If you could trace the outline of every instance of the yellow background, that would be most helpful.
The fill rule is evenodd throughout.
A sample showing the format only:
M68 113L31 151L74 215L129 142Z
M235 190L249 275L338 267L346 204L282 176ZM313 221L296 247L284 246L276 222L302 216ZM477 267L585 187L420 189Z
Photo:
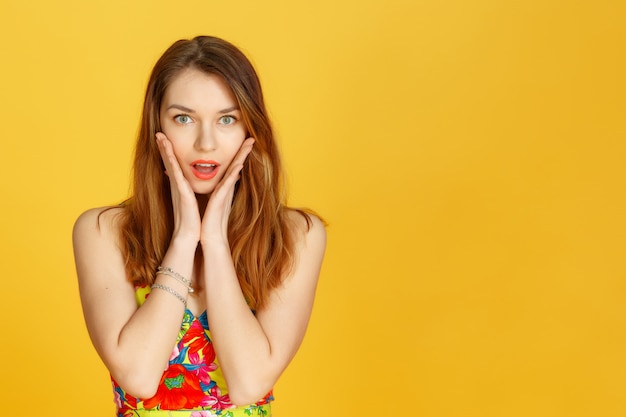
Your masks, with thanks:
M624 196L626 148L626 4L620 0L539 0L517 1L474 0L286 1L42 1L4 0L0 8L0 183L2 188L0 329L2 334L1 415L113 416L113 404L107 373L91 346L82 320L71 249L71 228L76 217L87 208L116 203L127 196L131 154L145 82L156 59L174 40L199 34L216 34L237 44L250 55L261 76L283 150L294 205L312 206L328 219L328 250L308 335L298 355L276 388L276 417L384 415L445 416L626 416L626 200Z

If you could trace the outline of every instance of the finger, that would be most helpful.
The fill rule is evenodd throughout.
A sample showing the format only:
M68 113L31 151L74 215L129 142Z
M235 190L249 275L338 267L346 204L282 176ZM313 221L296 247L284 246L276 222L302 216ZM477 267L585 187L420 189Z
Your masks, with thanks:
M157 143L166 168L166 173L172 182L172 179L176 184L178 188L186 189L190 189L190 186L185 178L177 159L174 153L172 144L162 132L156 132Z
M233 161L233 163L237 164L239 163L243 164L246 159L251 152L252 151L255 140L254 138L247 138L242 144L238 152Z
M170 163L167 149L166 148L166 142L168 141L166 137L163 133L159 132L155 134L157 146L163 162L167 171L171 164Z
M230 164L225 174L224 178L230 177L236 170L237 176L243 167L244 163L248 156L252 151L255 140L252 138L247 138L242 144L240 148Z
M171 143L163 133L157 132L156 134L157 142L166 170L168 174L176 175L178 174L182 175L182 171L175 156L173 151L173 147Z
M155 136L156 138L157 147L159 151L162 161L165 167L164 173L169 177L169 174L167 169L168 167L168 158L162 142L165 138L165 135L160 132L157 132Z
M228 189L234 186L240 178L240 173L243 168L244 164L240 164L232 165L229 167L229 171L223 179L220 188Z
M207 213L211 207L219 207L228 201L232 201L235 185L240 177L241 170L243 169L245 160L251 151L254 143L254 138L247 138L242 144L240 148L228 167L224 175L216 187L212 194L206 209Z

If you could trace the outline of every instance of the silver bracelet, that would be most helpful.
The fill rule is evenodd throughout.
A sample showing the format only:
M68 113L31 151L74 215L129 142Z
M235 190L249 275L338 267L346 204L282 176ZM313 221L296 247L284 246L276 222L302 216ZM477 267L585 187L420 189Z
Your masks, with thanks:
M159 284L153 284L150 289L160 289L165 291L173 295L181 301L186 308L186 299L180 294L176 291L170 287Z
M191 280L188 279L179 274L169 267L159 266L158 265L156 274L161 274L169 276L177 280L187 286L189 294L194 292L192 285Z

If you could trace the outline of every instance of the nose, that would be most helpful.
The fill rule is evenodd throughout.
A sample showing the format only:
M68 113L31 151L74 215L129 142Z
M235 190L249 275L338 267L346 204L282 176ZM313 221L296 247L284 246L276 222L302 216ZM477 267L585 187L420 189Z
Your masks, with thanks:
M217 145L216 140L215 133L212 128L208 125L201 125L196 138L194 145L197 150L202 151L208 151L215 150Z

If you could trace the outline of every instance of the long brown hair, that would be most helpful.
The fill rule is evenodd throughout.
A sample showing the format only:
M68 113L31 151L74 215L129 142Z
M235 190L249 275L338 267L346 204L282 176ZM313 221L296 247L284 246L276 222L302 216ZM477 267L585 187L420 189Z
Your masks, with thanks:
M250 61L231 43L215 37L200 36L190 40L179 40L167 49L155 65L148 83L134 161L132 197L124 203L121 223L121 245L125 258L127 275L134 284L153 284L156 270L168 247L173 231L173 213L169 181L164 173L164 168L155 140L155 135L160 129L159 111L165 91L175 76L185 69L192 68L222 77L230 87L237 100L249 136L255 138L255 145L244 166L236 187L228 227L228 237L235 268L243 293L252 309L260 309L267 300L269 291L278 286L293 264L294 239L289 230L288 208L284 205L284 191L279 154L265 106L259 79ZM310 219L305 211L297 210L303 215L310 227Z

